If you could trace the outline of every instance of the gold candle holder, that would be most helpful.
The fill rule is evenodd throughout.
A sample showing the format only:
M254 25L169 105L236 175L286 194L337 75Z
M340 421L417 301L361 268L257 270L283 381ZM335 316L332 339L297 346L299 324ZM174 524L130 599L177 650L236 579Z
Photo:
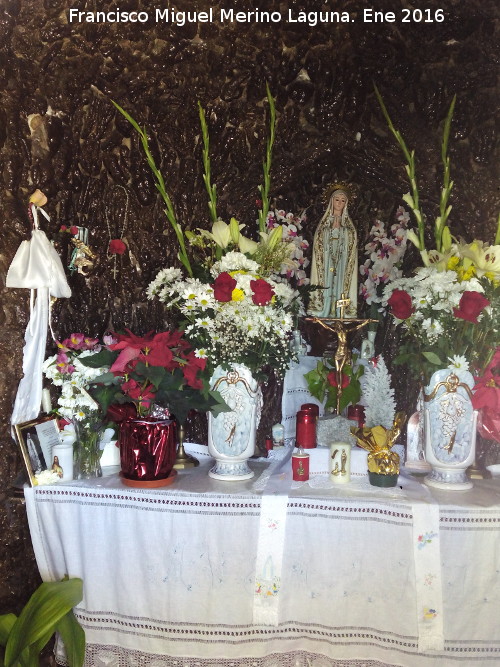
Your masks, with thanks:
M198 466L199 462L196 458L186 453L184 449L184 444L185 429L184 425L179 425L178 432L179 447L178 447L176 459L173 468L178 470L181 469L186 469Z

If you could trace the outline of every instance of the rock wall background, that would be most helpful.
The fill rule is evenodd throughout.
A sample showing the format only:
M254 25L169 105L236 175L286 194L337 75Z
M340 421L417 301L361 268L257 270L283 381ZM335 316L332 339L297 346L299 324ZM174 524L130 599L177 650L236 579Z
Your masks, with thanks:
M307 207L309 240L323 211L321 196L325 185L338 178L355 183L360 195L350 210L362 244L375 217L389 221L407 188L402 155L388 131L373 91L373 82L379 87L397 128L416 151L423 209L432 220L436 214L441 180L440 145L442 122L454 93L458 99L449 142L454 189L451 231L470 240L476 236L492 242L499 204L496 124L498 73L498 13L494 0L427 0L424 9L444 11L444 22L401 23L403 8L418 7L403 0L378 0L376 10L396 12L396 23L364 23L361 18L368 1L350 0L327 9L349 12L353 22L310 25L302 23L188 23L184 27L152 21L145 24L68 22L67 10L106 11L117 7L111 1L4 0L0 26L0 271L2 302L0 313L0 612L19 609L38 581L22 501L11 499L9 488L23 466L9 434L9 419L22 365L21 354L29 307L27 292L5 288L5 273L20 242L28 236L27 201L35 187L46 192L51 222L44 227L66 262L68 238L58 232L61 224L86 226L99 260L91 276L71 275L72 298L55 304L55 333L63 337L76 330L95 335L124 325L139 333L169 323L160 306L145 299L145 288L160 267L175 261L176 247L135 134L110 104L113 98L148 129L180 221L187 228L209 225L203 182L197 100L205 107L210 129L213 180L218 184L220 216L234 216L251 227L255 219L267 128L266 80L276 98L278 125L272 172L272 192L280 207L297 212ZM259 5L251 0L231 3L177 0L177 11L228 8L250 11ZM267 0L268 11L320 11L319 2ZM115 267L106 250L110 239L122 236L128 248ZM397 374L398 404L411 407L414 396L403 374ZM122 0L121 11L142 10L154 14L155 2ZM388 353L398 345L391 330L379 334L378 347ZM269 392L267 424L279 415L279 394ZM407 257L409 267L417 260L411 252Z

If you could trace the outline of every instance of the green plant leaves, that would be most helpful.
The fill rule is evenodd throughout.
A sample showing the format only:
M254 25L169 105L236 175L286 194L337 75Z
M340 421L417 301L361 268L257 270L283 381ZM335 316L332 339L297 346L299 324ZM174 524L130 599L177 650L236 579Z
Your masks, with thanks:
M76 619L72 610L58 621L57 630L60 634L65 647L66 655L69 665L76 667L83 665L85 654L85 632Z
M92 368L108 367L112 365L118 356L116 352L107 349L107 348L103 348L98 352L89 356L77 358L82 365Z
M443 363L439 356L433 352L429 351L423 351L423 355L430 363L435 365L438 366L443 366Z
M38 654L53 635L61 621L83 597L83 582L78 577L57 582L46 582L41 584L31 597L19 616L11 626L8 639L6 645L4 663L5 667L12 667L17 664L38 666ZM83 655L81 662L72 664L79 666L83 663ZM11 623L11 619L7 619L7 624ZM67 645L71 647L71 642Z
M12 627L17 619L17 615L10 613L0 616L0 645L5 646L7 642Z

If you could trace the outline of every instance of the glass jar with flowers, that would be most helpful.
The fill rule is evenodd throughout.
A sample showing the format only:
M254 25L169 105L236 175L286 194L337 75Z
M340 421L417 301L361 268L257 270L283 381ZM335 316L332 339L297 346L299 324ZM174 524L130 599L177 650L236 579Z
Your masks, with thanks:
M105 413L89 393L91 387L95 379L110 368L105 364L96 363L91 366L84 363L85 360L90 360L100 353L102 347L98 339L89 337L81 333L74 333L58 344L58 353L45 359L43 367L44 374L60 391L57 400L57 413L72 426L75 432L74 457L74 475L76 479L88 478L101 476L100 457L101 459L100 440L104 425Z

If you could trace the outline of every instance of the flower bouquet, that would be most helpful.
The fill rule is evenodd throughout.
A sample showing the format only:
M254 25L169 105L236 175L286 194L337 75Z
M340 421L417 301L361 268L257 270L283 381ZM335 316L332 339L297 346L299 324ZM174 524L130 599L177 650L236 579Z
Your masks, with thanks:
M57 401L57 413L74 427L76 441L74 449L75 467L75 477L80 478L97 476L101 475L100 462L100 440L106 412L89 393L96 378L106 372L109 367L106 363L96 362L89 366L83 362L94 358L100 353L102 347L98 339L88 337L81 333L75 333L58 344L58 353L46 359L43 365L43 373L60 391Z
M394 127L379 92L375 89L381 107L390 129L400 146L407 160L406 169L412 191L402 197L412 210L418 224L418 232L408 231L408 238L419 250L423 265L412 277L398 279L385 288L383 297L397 323L403 325L404 337L401 353L395 362L406 362L417 377L426 383L426 455L434 460L433 471L425 481L432 486L466 489L472 486L463 473L475 445L475 435L464 421L471 410L471 389L481 392L474 405L484 413L490 402L484 389L496 387L491 364L500 342L500 217L493 245L477 240L467 243L452 236L449 226L449 218L452 208L448 203L453 186L450 174L450 159L448 155L448 142L455 103L454 97L445 120L441 148L443 175L439 208L433 227L435 248L428 250L425 245L425 217L420 207L414 151L409 151L401 134Z
M211 221L211 229L184 230L178 221L162 175L150 150L147 133L128 112L115 103L115 107L131 124L139 135L146 158L166 207L166 216L177 238L179 247L178 258L183 268L173 267L162 269L148 287L148 298L158 298L168 309L177 308L184 317L183 328L187 339L194 348L194 358L205 363L214 388L219 387L232 411L213 418L209 415L209 450L217 459L218 450L213 453L210 446L225 450L224 458L233 460L222 463L212 475L224 479L248 478L253 474L246 465L246 459L253 454L262 398L260 383L271 375L282 377L296 354L290 347L295 318L304 313L300 291L294 287L305 287L303 250L307 246L298 233L302 218L270 210L270 172L276 122L274 101L267 86L270 121L270 128L264 163L263 185L259 186L260 202L257 233L243 234L245 225L231 217L229 224L218 218L216 188L211 181L211 174L208 129L203 108L198 105L202 136L203 179L208 196L208 209Z
M289 340L293 325L293 303L297 296L296 292L286 284L278 281L272 276L263 277L260 265L240 252L230 251L211 267L212 282L202 282L197 279L183 277L179 269L172 268L161 270L148 289L149 298L156 297L169 308L177 307L186 319L185 335L194 347L194 357L207 364L212 372L220 364L242 363L263 380L266 367L283 376L293 356L289 346Z

